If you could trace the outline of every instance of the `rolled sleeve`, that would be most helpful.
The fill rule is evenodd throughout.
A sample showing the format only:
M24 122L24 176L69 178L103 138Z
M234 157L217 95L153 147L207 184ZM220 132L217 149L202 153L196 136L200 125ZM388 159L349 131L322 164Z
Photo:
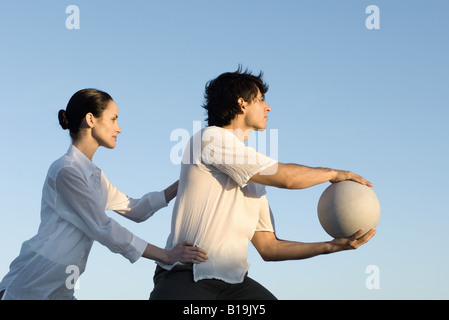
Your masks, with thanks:
M263 195L261 208L259 214L259 220L256 229L256 231L264 231L275 232L274 217L270 207L267 200L266 196L264 196Z
M224 129L213 128L209 128L203 132L204 137L202 141L202 161L206 164L214 166L217 169L230 177L242 188L246 186L251 177L272 166L275 169L274 165L279 162L259 152L252 148L247 146L242 142L237 139L235 135Z

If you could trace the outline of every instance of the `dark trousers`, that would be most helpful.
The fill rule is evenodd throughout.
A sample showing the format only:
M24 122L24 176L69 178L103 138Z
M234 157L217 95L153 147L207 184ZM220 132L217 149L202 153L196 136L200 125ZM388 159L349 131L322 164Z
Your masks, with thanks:
M0 300L1 300L5 291L6 290L2 290L1 292L0 290Z
M206 279L195 282L193 279L193 265L178 265L169 271L157 266L154 277L154 288L150 296L150 300L277 300L274 295L259 283L245 275L243 283L230 284L221 280L213 279Z

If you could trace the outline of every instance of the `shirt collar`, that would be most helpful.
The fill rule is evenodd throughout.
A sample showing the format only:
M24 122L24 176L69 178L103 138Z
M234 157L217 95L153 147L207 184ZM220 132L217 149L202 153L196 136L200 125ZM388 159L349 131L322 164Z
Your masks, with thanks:
M78 149L72 144L69 148L67 152L67 155L72 158L73 158L75 162L79 165L82 171L85 175L86 177L90 177L93 173L101 170Z

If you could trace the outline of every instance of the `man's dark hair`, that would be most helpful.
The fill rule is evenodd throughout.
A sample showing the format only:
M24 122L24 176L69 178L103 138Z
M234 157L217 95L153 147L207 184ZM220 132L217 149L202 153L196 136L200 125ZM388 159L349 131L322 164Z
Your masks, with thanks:
M237 115L242 113L241 108L238 103L238 98L243 98L246 102L251 103L257 96L259 90L263 96L268 90L268 85L264 83L262 79L263 74L262 70L258 75L253 75L247 68L244 72L240 64L238 68L235 72L223 73L215 79L211 80L206 84L205 91L205 102L202 107L207 111L207 116L208 126L215 126L222 127L230 124Z

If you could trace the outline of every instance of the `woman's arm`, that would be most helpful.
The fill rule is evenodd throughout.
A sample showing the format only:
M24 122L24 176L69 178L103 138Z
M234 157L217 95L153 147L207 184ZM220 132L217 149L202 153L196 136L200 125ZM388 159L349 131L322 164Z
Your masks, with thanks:
M166 198L166 203L169 203L175 196L176 198L178 188L179 180L178 180L164 190L165 200Z
M60 218L75 226L88 237L99 242L113 252L119 253L133 263L142 256L142 252L144 252L147 242L136 236L107 215L99 197L99 193L93 192L82 174L76 169L72 167L65 167L60 170L56 178L55 185L55 189L56 193L55 200L56 211Z
M194 245L193 243L186 241L177 245L171 250L165 250L150 244L148 244L142 256L146 258L162 262L169 265L179 262L187 264L192 263L197 264L205 261L208 259L206 251Z
M171 200L176 197L178 186L178 180L162 191L158 192L150 192L146 194L139 199L135 199L128 196L110 183L108 179L103 174L103 179L107 182L108 195L108 199L106 207L106 210L112 210L133 221L139 223L145 221L149 218L156 212L162 208L166 207Z

